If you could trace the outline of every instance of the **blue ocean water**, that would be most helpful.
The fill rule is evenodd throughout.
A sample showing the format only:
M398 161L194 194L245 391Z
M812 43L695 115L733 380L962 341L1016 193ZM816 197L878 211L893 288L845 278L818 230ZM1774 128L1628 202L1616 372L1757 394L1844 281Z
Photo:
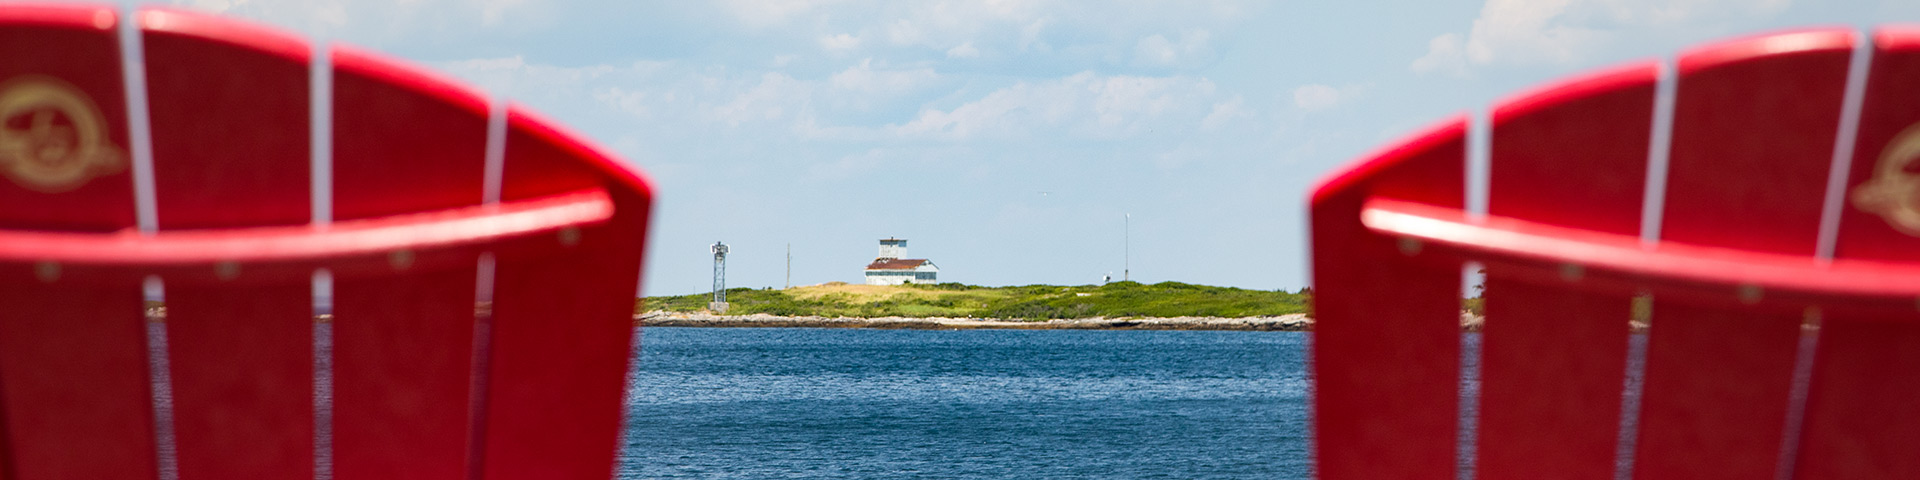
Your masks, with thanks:
M1293 332L784 329L646 328L627 394L627 424L617 472L620 478L1142 478L1306 478L1309 474L1307 346L1311 335Z

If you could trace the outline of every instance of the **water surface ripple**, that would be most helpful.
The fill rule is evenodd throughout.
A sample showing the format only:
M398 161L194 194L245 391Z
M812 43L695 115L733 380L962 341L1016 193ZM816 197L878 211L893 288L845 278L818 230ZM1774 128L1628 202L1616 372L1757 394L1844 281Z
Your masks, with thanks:
M1308 475L1306 350L1309 334L1295 332L919 330L648 328L627 391L628 418L617 476L626 478L1302 478Z

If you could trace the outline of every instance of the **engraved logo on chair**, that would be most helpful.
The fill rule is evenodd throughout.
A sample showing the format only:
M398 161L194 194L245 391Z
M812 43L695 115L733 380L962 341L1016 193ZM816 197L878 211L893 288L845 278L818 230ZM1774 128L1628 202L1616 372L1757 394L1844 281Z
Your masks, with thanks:
M15 183L27 189L47 193L58 193L75 189L95 177L119 172L127 166L124 151L108 142L106 123L99 109L86 94L66 82L48 76L28 75L13 78L0 85L0 170Z
M1920 173L1909 169L1920 169L1920 122L1899 132L1883 151L1874 169L1874 177L1852 189L1851 198L1854 205L1862 210L1880 215L1894 228L1909 235L1920 236Z

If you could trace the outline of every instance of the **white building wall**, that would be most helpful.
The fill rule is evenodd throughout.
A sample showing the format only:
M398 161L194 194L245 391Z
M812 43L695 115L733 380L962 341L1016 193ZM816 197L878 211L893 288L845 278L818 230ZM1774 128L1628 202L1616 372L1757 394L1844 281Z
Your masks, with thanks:
M915 283L932 283L920 280L915 280L914 272L910 270L877 270L879 271L865 271L866 285L900 285L911 281Z
M883 241L879 247L878 258L905 258L907 253L906 244L906 240L901 240L896 243L891 243Z

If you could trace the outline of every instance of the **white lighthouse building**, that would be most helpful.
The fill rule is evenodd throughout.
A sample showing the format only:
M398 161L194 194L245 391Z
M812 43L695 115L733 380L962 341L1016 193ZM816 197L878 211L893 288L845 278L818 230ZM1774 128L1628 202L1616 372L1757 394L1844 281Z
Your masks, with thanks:
M905 259L907 239L887 238L879 241L879 253L876 259L865 268L865 283L869 285L897 285L909 283L926 284L937 283L938 267L927 259Z

